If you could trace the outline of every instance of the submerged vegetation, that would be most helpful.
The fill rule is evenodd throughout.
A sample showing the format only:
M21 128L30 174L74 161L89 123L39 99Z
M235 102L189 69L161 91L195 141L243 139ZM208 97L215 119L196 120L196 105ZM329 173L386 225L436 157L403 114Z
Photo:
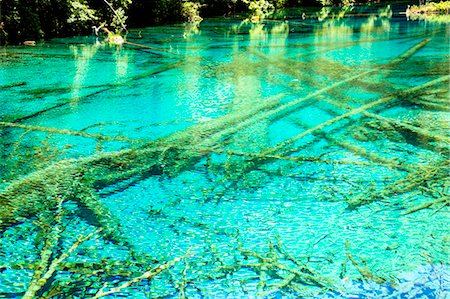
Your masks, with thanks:
M0 60L6 66L1 78L0 158L0 297L45 298L103 298L143 296L151 298L298 297L351 298L358 296L396 298L413 294L443 296L449 287L448 274L450 191L449 81L448 30L438 22L424 28L391 22L392 6L373 6L369 13L351 1L227 0L178 1L85 0L41 1L3 0L0 29L3 41L35 43L34 39L82 33L104 33L108 43L127 47L112 47L91 39L58 40L36 48L4 47ZM188 22L182 26L143 29L126 35L130 26L153 24L177 20ZM425 8L409 7L409 18L426 15L436 7L448 9L448 1ZM243 12L238 21L202 21L204 16L233 14ZM281 12L280 8L297 5L332 5L309 11ZM30 69L42 75L38 82L29 77ZM356 26L346 17L358 14ZM410 272L418 269L422 276L416 279ZM64 80L71 71L74 78Z
M77 64L75 83L31 88L26 81L3 84L2 91L20 90L25 103L49 99L51 103L31 113L13 111L3 115L0 123L3 152L0 197L0 232L5 241L0 244L1 272L17 280L3 295L27 298L100 298L115 294L130 296L138 289L150 297L188 298L203 295L208 298L220 298L206 284L213 284L227 293L270 298L278 294L295 297L343 293L346 281L356 280L387 286L395 297L409 292L395 287L400 282L396 276L412 254L415 262L430 265L432 274L441 280L439 266L446 263L450 242L448 232L436 229L424 232L414 220L431 221L438 227L444 227L449 207L449 169L448 102L449 58L438 56L431 61L419 54L438 38L442 28L402 35L398 40L403 50L395 57L350 65L321 54L385 42L387 38L370 36L391 27L386 20L389 10L381 10L358 27L358 39L340 40L353 30L339 15L325 19L334 13L326 9L320 11L325 21L321 27L303 23L294 29L312 28L314 43L286 43L293 26L285 22L243 22L225 33L235 37L234 42L224 46L225 40L210 47L211 52L226 46L233 49L229 58L221 62L195 54L206 49L188 41L191 35L183 41L189 54L166 50L160 46L171 32L153 44L135 48L140 57L147 53L150 61L140 60L141 72L122 78L129 56L117 50L117 79L89 85L83 84L89 64L106 58L96 45L71 48ZM121 120L94 123L76 131L32 123L50 112L76 110L105 92L110 98L117 91L173 71L186 72L186 88L198 88L199 69L211 81L218 78L233 86L233 100L217 117L194 121L188 126L152 139L100 133L117 125L123 133ZM294 228L280 226L278 235L268 230L252 236L254 222L262 221L272 228L278 217L320 217L328 211L336 211L334 223L325 230L307 229L310 224L306 218L295 219ZM221 213L238 214L246 204L271 204L269 221L257 210L242 216L242 223L232 223L217 211L232 203L241 205ZM152 205L122 214L117 203L154 197L159 182L167 189L174 189L171 197L152 200ZM130 217L141 212L145 235L129 236L130 226L123 217ZM273 134L274 127L284 122L289 124L292 135ZM77 154L74 143L95 145L92 153ZM15 242L27 249L26 254L9 252L8 242ZM144 183L138 198L120 196ZM298 197L288 203L279 199L287 189ZM325 116L312 121L304 116L320 109ZM263 96L257 73L273 93ZM436 295L445 293L445 277L436 289ZM370 240L356 237L361 231L369 231ZM263 189L279 179L279 189ZM248 44L238 44L244 32L248 35ZM373 257L373 250L385 252L387 257ZM193 12L185 16L191 21L199 20ZM154 57L167 60L155 67ZM185 95L176 83L169 87ZM167 244L158 247L149 237ZM205 206L214 211L208 214L200 208ZM295 54L284 55L286 46ZM385 222L376 223L373 217L381 217ZM266 198L260 192L275 193ZM221 100L226 91L218 90ZM295 230L308 236L302 239ZM254 197L244 198L247 191ZM186 172L194 177L186 180ZM307 191L300 197L298 190Z

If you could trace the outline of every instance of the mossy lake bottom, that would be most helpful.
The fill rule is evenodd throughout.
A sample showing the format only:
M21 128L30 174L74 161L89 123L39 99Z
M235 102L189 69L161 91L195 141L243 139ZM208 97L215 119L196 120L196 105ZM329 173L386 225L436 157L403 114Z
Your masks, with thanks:
M0 48L0 297L13 298L355 298L448 298L450 285L449 178L449 137L450 28L448 23L413 21L381 12L359 17L326 17L245 23L232 20L206 20L198 26L168 26L132 30L122 48L105 45L94 37L56 39L30 47L21 46Z

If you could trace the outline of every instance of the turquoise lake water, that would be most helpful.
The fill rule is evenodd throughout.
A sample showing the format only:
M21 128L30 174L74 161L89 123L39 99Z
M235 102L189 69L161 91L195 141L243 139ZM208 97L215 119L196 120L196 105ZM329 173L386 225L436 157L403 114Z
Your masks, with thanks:
M449 143L450 26L446 23L412 21L388 9L372 10L371 14L339 17L339 12L322 11L303 18L293 12L284 21L269 20L259 24L230 20L205 20L198 26L178 25L131 30L126 40L139 45L107 46L95 37L64 38L38 43L37 47L13 46L0 48L0 235L0 298L92 298L103 287L107 291L147 272L153 279L142 278L108 298L450 298ZM167 269L157 268L168 262Z

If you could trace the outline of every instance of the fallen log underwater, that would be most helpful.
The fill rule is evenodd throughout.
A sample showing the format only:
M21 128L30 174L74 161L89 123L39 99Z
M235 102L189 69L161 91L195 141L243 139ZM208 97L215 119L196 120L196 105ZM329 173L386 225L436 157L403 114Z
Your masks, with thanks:
M446 75L419 86L410 88L394 96L390 95L368 103L357 108L351 108L342 103L340 104L333 100L331 104L337 106L340 110L344 109L345 113L339 115L312 128L307 129L301 133L291 138L263 151L260 156L280 154L278 155L287 155L286 148L307 135L322 131L326 127L357 114L361 114L369 117L374 118L394 126L403 128L432 140L448 144L450 140L448 137L433 133L426 130L372 113L367 111L368 110L387 103L395 99L397 100L407 96L422 92L433 85L449 82L450 76ZM379 164L389 167L399 168L410 171L414 170L409 165L402 165L395 161L390 162L386 159L372 153L368 153L363 149L343 142L334 138L334 142L339 144L354 152ZM388 72L401 63L408 59L429 42L431 40L427 39L417 44L386 65L365 72L362 74L370 74L377 70L386 69ZM234 175L236 182L241 175L256 169L262 164L267 162L263 157L261 161L253 160L239 173ZM256 51L252 51L253 54L273 64L280 69L285 70L294 62L286 60L284 64L278 61L272 61L263 54ZM358 200L352 200L348 204L353 207ZM371 87L361 83L363 89L371 89ZM331 89L330 92L334 92L333 95L339 94L335 89ZM308 77L306 83L314 82ZM305 75L300 74L300 80L304 79ZM359 86L360 82L354 83ZM324 74L319 72L319 76ZM364 194L359 197L364 198ZM279 152L283 150L284 148L285 152ZM369 200L364 202L371 202Z
M128 180L138 181L148 177L164 175L175 176L181 172L189 169L204 157L212 153L235 155L247 158L254 165L239 171L247 173L258 166L276 159L295 161L308 161L308 158L289 156L286 151L299 140L308 135L320 134L324 129L353 115L369 113L366 110L381 106L390 101L395 101L416 92L448 81L450 76L444 76L414 87L399 91L344 113L305 131L258 153L242 153L224 149L223 145L238 132L264 120L274 121L294 113L303 104L315 101L317 97L332 92L369 74L374 74L378 70L369 70L345 79L287 103L282 102L283 97L296 93L291 92L271 97L247 110L234 112L208 122L197 124L185 130L154 141L116 152L100 153L87 157L59 161L45 168L13 181L0 191L0 232L21 221L25 217L34 219L41 210L54 211L60 209L61 201L74 201L80 206L86 207L95 217L104 234L115 242L127 244L127 240L122 236L120 226L99 198L99 194L103 189ZM267 296L288 286L295 286L295 283L310 284L320 287L328 288L329 284L327 280L300 266L288 268L271 256L263 256L242 249L243 256L259 259L257 263L239 265L243 268L250 268L263 272L269 272L266 267L273 267L283 272L272 275L282 281L268 288L263 285L259 288L260 293ZM12 128L41 131L51 134L63 134L103 140L119 140L107 136L34 126L3 122L0 125ZM36 273L34 281L29 287L28 298L32 298L42 285L38 278L49 278L57 267L66 265L61 257L50 261L50 256L43 256L42 260L47 272L43 273L40 268ZM390 161L374 156L369 156L370 161L389 165ZM372 278L379 279L361 268L357 268L366 279ZM355 259L347 252L348 259L357 267L361 267ZM418 177L413 172L411 178L416 177L418 183L431 177ZM96 294L98 298L109 292L102 289ZM155 268L146 275L150 277L159 270ZM449 199L436 200L437 205L444 203ZM378 197L374 197L373 201L386 196L387 192ZM400 187L391 191L395 193L404 190ZM415 48L407 56L420 49L423 45ZM441 139L438 135L437 141L447 142L447 138ZM320 162L325 160L311 158L310 161ZM344 143L336 138L332 142ZM346 145L355 151L360 149ZM162 271L175 262L170 262ZM441 175L433 172L432 177ZM89 276L94 272L85 271ZM133 142L126 139L118 141ZM84 240L92 235L79 239ZM50 241L52 236L48 231ZM400 168L409 166L399 165ZM364 198L365 202L372 201ZM125 282L124 287L130 285ZM412 188L406 185L405 189Z
M224 139L228 138L237 132L258 122L266 119L275 120L293 112L303 103L358 79L366 75L374 73L379 69L371 69L340 81L332 85L311 93L304 97L283 104L279 101L284 95L275 96L267 100L258 106L250 108L248 111L232 113L209 122L200 124L156 141L146 144L139 148L109 153L103 153L82 159L60 161L44 169L31 174L9 184L0 194L0 204L2 208L0 214L0 227L4 228L7 224L11 224L15 219L33 214L43 206L48 209L55 206L53 200L60 197L65 197L69 194L77 199L73 192L74 181L79 183L77 187L85 190L78 190L77 194L95 194L95 190L100 189L135 176L145 177L149 175L166 173L174 175L188 168L208 153L205 149L217 147ZM394 99L446 81L450 76L445 76L403 91L398 94L379 99L336 117L263 151L261 156L273 156L282 149L303 137L353 115L358 114ZM389 65L395 65L413 54L430 41L425 39L401 55ZM93 196L88 196L83 199L79 198L83 204L91 208L103 206ZM95 214L102 219L101 214L105 214L105 218L110 218L109 213L100 208ZM113 228L104 230L114 232ZM193 148L186 151L186 147ZM183 148L181 151L176 147Z
M369 193L365 190L347 200L349 208L353 209L372 202L379 200L386 202L391 196L396 196L416 190L421 186L429 184L437 185L444 185L448 179L449 172L448 153L442 153L442 159L437 161L433 161L428 165L417 165L405 164L395 159L386 158L374 152L369 152L362 147L357 146L325 133L322 133L319 127L318 133L332 143L340 146L352 152L377 164L390 168L396 168L408 172L407 177L401 178L379 191L374 191ZM394 128L398 128L412 132L429 140L437 142L448 149L450 142L448 137L434 133L422 128L407 124L402 122L365 111L362 114L367 117L379 120L383 123L392 125ZM441 208L442 206L449 205L448 198L444 193L437 199L432 199L425 203L421 203L416 206L410 207L405 206L404 209L408 209L402 215L407 215L426 208L434 206ZM436 191L435 187L430 189L426 189L423 193L431 195Z
M388 96L351 110L343 114L337 116L314 127L307 129L301 133L291 138L263 151L260 159L253 159L237 173L234 176L233 181L238 181L242 175L258 168L263 164L271 161L270 155L278 155L285 156L291 151L296 151L287 148L302 138L310 134L321 133L323 129L331 125L356 114L364 113L369 109L396 99L400 99L404 96L411 94L428 87L448 81L450 76L444 76L419 86L408 89L395 96ZM354 145L350 145L336 138L328 137L334 142L374 162L379 165L406 170L411 172L411 178L422 178L402 189L400 188L401 184L397 187L389 187L379 195L368 195L364 192L358 196L348 201L349 206L353 208L372 201L396 194L403 190L403 193L409 191L430 179L435 178L439 180L445 179L447 172L444 171L447 164L442 167L442 171L437 175L431 174L428 176L418 175L428 168L422 168L416 169L410 165L401 164L397 161L392 161L373 153L369 153L362 148ZM424 129L416 128L407 124L402 124L396 121L380 117L375 117L380 119L389 123L404 127L441 142L448 144L448 138L440 135L433 134ZM374 115L367 112L370 117Z
M93 89L95 90L88 93L77 97L61 98L58 103L35 112L28 115L23 115L9 120L9 122L16 123L31 119L39 116L50 111L62 108L68 106L74 102L72 101L84 101L94 96L112 90L110 89L119 88L130 84L134 84L136 81L167 71L176 67L179 61L177 60L176 62L168 63L136 75L126 80L119 82L85 86L73 86L75 85L60 87L43 88L30 90L26 93L35 97L39 97L57 94L60 96L70 92L74 89L90 90Z

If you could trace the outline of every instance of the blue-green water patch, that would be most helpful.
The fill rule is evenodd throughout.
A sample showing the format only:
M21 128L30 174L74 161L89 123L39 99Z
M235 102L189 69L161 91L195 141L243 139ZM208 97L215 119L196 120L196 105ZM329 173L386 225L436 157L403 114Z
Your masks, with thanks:
M205 20L199 27L178 25L131 30L127 43L121 47L106 46L99 37L77 37L43 42L34 47L7 47L0 50L0 234L0 298L89 298L111 290L110 298L434 298L447 298L449 289L449 183L448 34L445 24L408 21L397 14L391 18L374 8L373 16L341 17L327 10L303 20L301 14L281 21L273 20L255 23L232 20Z

